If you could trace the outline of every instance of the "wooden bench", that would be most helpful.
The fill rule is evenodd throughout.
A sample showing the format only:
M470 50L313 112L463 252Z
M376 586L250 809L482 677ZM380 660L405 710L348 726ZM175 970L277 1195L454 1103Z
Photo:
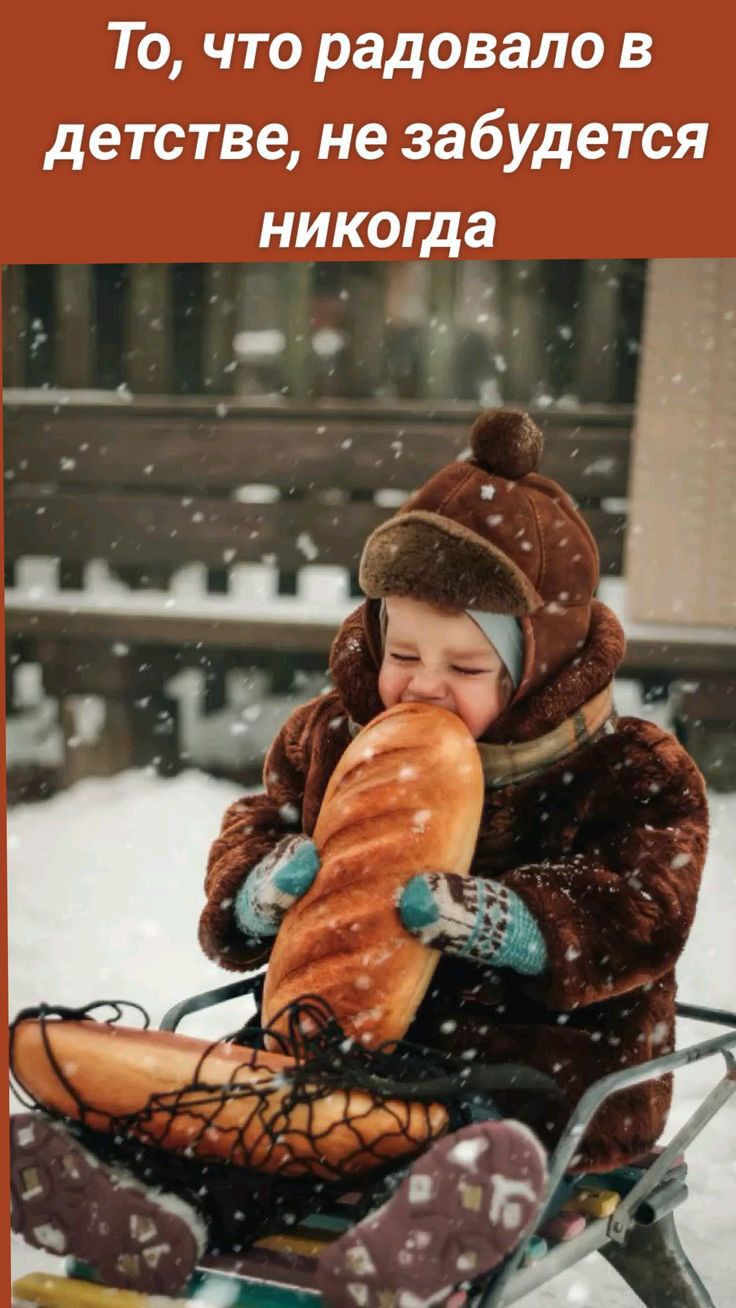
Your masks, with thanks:
M324 669L335 628L360 599L355 576L365 537L442 464L465 451L476 405L460 404L427 412L426 404L213 402L207 399L156 397L128 400L107 393L6 392L6 628L10 644L8 702L12 712L14 670L20 662L40 662L45 692L59 700L65 737L74 732L68 710L70 697L93 694L106 703L105 725L92 747L67 750L62 784L90 771L109 772L155 759L165 771L179 766L175 700L165 692L167 679L185 667L205 669L207 709L223 706L227 673L237 667L266 666L276 691L290 687L295 668ZM546 436L542 471L560 481L578 500L599 545L604 586L623 574L631 410L613 406L535 412ZM718 692L733 683L734 644L726 632L684 635L670 629L631 630L624 674L666 688L677 678L708 679Z

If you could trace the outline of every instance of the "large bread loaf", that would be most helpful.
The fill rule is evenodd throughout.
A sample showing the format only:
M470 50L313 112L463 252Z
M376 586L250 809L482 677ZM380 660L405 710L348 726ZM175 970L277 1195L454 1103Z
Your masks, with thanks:
M477 746L461 719L445 710L415 703L397 705L376 718L358 734L338 763L328 785L314 835L322 866L310 891L289 910L276 939L268 967L263 999L264 1025L272 1023L283 1006L308 993L320 995L329 1003L347 1034L370 1046L404 1036L428 987L439 956L404 930L396 906L397 890L416 873L429 870L467 873L474 853L483 802L483 773Z
M412 1153L445 1131L448 1111L441 1105L392 1099L378 1100L363 1090L325 1089L293 1097L289 1083L292 1058L160 1031L132 1029L94 1021L25 1021L13 1029L10 1060L16 1080L41 1105L77 1120L83 1116L87 1127L102 1132L116 1131L118 1122L147 1144L262 1171L291 1175L312 1174L324 1177L364 1171L390 1159ZM260 1086L260 1095L242 1092Z

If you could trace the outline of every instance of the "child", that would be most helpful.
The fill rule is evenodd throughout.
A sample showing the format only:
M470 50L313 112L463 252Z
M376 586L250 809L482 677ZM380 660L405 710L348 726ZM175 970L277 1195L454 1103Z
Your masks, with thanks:
M674 1035L674 966L690 931L707 844L707 808L702 777L674 737L648 722L615 716L611 682L625 650L621 624L593 595L600 575L596 545L584 520L558 485L536 474L542 437L527 415L504 411L480 416L473 430L471 459L446 466L368 539L359 575L368 600L344 623L330 654L334 690L294 712L268 752L264 772L266 794L243 799L229 808L210 856L199 939L207 955L234 971L264 963L285 911L311 885L318 868L318 854L310 838L330 775L354 733L387 707L413 699L457 712L477 740L486 779L486 796L471 878L432 868L408 883L397 906L404 927L443 954L432 985L408 1037L489 1063L517 1061L552 1075L565 1094L537 1127L550 1146L585 1089L601 1076L672 1050ZM373 1295L416 1287L400 1260L413 1227L428 1228L422 1203L411 1203L411 1176L379 1216L335 1243L321 1263L328 1302L373 1304ZM574 1163L581 1171L606 1170L649 1151L664 1127L671 1096L670 1077L621 1091L599 1109ZM449 1275L447 1241L433 1239L423 1256L428 1285L438 1289ZM455 1187L442 1195L456 1248L463 1226ZM486 1176L501 1124L485 1124ZM517 1111L511 1091L496 1096L503 1111ZM485 1248L474 1273L493 1265ZM468 1255L479 1254L468 1226Z
M582 517L558 485L536 474L542 436L526 415L504 411L481 415L473 428L471 458L442 469L367 540L359 577L368 599L342 624L329 660L335 689L295 711L270 747L264 769L265 793L241 799L228 809L210 855L199 939L207 955L234 972L264 964L286 910L310 887L320 865L312 834L330 775L354 734L387 707L412 700L441 706L460 716L477 742L486 780L484 809L470 878L430 867L408 882L396 907L405 929L441 952L441 960L408 1038L485 1063L520 1062L553 1076L563 1092L562 1102L546 1100L544 1118L534 1126L549 1147L585 1089L599 1077L672 1049L674 1029L674 966L692 923L707 840L707 812L702 778L672 736L647 722L616 718L610 687L625 646L619 622L594 596L599 574L596 545ZM421 1301L493 1266L514 1247L532 1218L544 1185L544 1151L522 1119L528 1107L509 1090L495 1096L503 1120L477 1122L438 1142L419 1158L386 1206L333 1244L319 1262L322 1292L332 1305L396 1303L402 1287ZM668 1077L622 1091L599 1109L574 1163L580 1170L605 1170L650 1150L664 1126L671 1094ZM494 1187L504 1182L509 1203L500 1204ZM470 1192L481 1208L463 1205Z

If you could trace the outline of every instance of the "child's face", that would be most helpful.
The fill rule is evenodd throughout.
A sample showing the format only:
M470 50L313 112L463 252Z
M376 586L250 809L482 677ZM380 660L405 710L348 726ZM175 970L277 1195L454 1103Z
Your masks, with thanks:
M464 612L447 612L425 602L405 597L391 597L386 602L388 620L383 659L378 682L379 695L386 709L398 703L421 702L447 709L461 718L475 739L479 739L508 703L512 692L512 683L499 655L478 625Z

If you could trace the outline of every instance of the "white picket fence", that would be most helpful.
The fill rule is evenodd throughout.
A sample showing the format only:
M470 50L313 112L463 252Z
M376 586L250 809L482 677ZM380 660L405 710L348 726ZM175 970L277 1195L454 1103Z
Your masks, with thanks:
M361 599L350 595L350 575L342 568L313 564L298 570L295 595L278 595L278 568L267 564L233 565L229 569L226 594L207 593L207 567L192 563L174 572L166 590L133 590L115 577L105 561L91 561L84 569L82 590L60 589L58 559L28 557L17 561L14 585L6 591L6 608L33 614L42 611L138 616L183 617L220 623L229 619L326 625L336 630ZM272 695L268 674L261 670L234 669L225 674L226 706L218 711L204 713L205 670L189 667L175 674L166 684L166 693L178 702L181 751L185 763L231 770L256 767L275 733L295 706L323 692L330 683L324 673L297 672L293 694ZM7 747L9 765L28 763L57 766L64 755L57 703L44 696L40 665L23 662L14 672L15 700L19 712L8 720ZM692 630L683 626L634 623L627 618L627 589L624 577L602 580L598 594L620 616L629 639L683 642L694 639ZM104 701L93 696L72 697L76 740L91 743L104 724ZM697 628L697 640L704 644L733 645L736 665L736 632L727 628ZM658 715L667 718L666 707Z

